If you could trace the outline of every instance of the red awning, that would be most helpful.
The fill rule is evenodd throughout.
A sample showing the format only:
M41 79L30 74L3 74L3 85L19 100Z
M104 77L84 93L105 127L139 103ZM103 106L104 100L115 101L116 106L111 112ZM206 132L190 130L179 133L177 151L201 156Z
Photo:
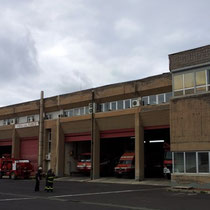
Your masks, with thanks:
M87 132L85 133L78 133L66 134L65 137L65 142L69 142L84 141L90 141L91 139L91 134Z
M170 128L170 125L161 125L157 126L148 126L144 127L144 130L152 130L163 129Z
M135 136L135 129L133 128L129 128L131 129L121 129L115 130L101 131L100 134L100 138L110 138L125 137L131 137Z
M12 146L12 139L0 139L0 146Z

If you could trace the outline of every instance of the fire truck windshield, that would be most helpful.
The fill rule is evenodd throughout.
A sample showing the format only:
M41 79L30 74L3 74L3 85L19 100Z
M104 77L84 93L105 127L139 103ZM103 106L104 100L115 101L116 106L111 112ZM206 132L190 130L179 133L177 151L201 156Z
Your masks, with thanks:
M120 159L119 164L132 164L132 160L121 160Z
M91 159L90 155L81 155L80 157L80 161L83 162L90 162L91 160Z

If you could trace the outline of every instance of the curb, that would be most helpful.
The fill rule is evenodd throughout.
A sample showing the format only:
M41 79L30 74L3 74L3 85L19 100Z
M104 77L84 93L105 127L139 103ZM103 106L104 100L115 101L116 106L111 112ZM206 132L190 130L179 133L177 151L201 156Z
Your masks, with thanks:
M167 189L168 191L177 192L189 193L204 194L210 194L210 189L198 189L190 187L187 189L187 187L182 188L176 187L172 187Z

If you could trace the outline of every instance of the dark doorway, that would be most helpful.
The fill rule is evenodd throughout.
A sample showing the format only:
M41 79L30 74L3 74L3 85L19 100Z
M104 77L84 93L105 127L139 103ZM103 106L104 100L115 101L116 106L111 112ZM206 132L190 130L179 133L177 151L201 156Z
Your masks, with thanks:
M107 159L108 165L106 172L105 174L104 171L100 170L100 176L114 176L114 168L117 164L121 156L126 152L134 152L135 148L135 138L133 137L117 137L119 138L115 138L101 139L100 144L100 162L106 161Z
M145 130L144 133L144 144L145 164L145 178L159 178L163 177L163 172L164 152L165 154L164 147L164 143L168 143L170 146L170 132L169 128L165 128L163 129L149 130Z
M12 150L12 146L0 146L0 156L1 158L3 154L10 154L11 156Z

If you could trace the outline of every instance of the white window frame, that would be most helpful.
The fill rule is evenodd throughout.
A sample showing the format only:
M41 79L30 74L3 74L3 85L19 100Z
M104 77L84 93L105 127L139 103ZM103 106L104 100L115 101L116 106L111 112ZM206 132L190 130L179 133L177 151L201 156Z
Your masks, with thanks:
M148 101L150 102L150 97L153 96L155 96L155 103L153 104L149 103L149 105L157 105L157 95L151 95L147 98L149 99Z
M165 94L166 93L160 93L162 94L158 94L156 99L156 103L159 104L165 103L165 97L166 99ZM159 100L159 96L162 95L163 95L163 102L160 103Z
M105 107L104 109L105 105L106 104L102 103L100 104L102 108L101 107L101 112L105 112Z
M130 109L131 107L131 99L127 99L123 100L123 109ZM129 101L129 106L130 104L129 108L127 108L125 107L126 101Z
M198 159L198 154L201 153L208 153L208 166L209 164L209 152L207 151L200 151L195 153L197 153L197 157ZM198 168L198 174L209 174L210 172L210 167L208 171L209 172L199 172L199 164L197 170ZM198 160L197 158L197 162L198 164Z
M85 115L88 115L89 113L89 106L85 106L84 108L85 112Z
M122 100L118 100L117 103L117 110L123 110L124 108L124 101ZM122 109L119 109L118 104L119 101L122 101L123 102L123 106Z
M185 155L186 153L184 151L183 157L184 161L183 159L184 163L184 172L182 173L186 173L186 159Z
M196 152L196 173L198 174L199 173L198 166L198 152Z
M111 102L108 102L104 103L103 104L103 108L104 112L106 112L110 111L111 107ZM108 104L108 110L105 110L106 106L106 104Z
M110 103L111 109L112 111L116 111L117 109L117 101L113 101L111 102ZM116 109L113 109L113 104L115 104Z
M184 78L186 73L177 74L173 75L173 85L172 96L175 97L180 97L178 96L174 96L175 92L183 91L183 95L179 95L181 96L185 96L186 94L186 90L190 90L194 89L194 92L191 94L199 94L203 92L199 92L198 93L197 88L203 88L204 86L205 90L204 92L209 92L208 87L210 87L210 84L208 84L208 70L210 74L210 69L208 68L206 69L202 68L200 69L187 72L190 73L192 72L194 75L194 88L185 88L184 85ZM196 72L200 72L198 71L205 71L206 80L206 84L204 85L196 86ZM174 76L176 75L182 75L182 79L183 89L174 90Z
M195 152L196 156L196 172L194 173L199 174L210 174L210 151L188 151L191 152ZM198 158L198 154L201 153L207 153L208 155L208 161L209 171L207 172L199 172ZM179 172L179 173L184 174L193 174L191 173L187 173L186 170L186 152L180 152L178 153L183 153L183 160L184 168L184 172ZM174 164L175 162L174 157L174 153L176 152L172 152L172 172L176 174L179 174L177 173L175 173L175 169Z
M85 115L85 107L80 107L79 110L80 110L80 114L81 116ZM81 110L83 110L83 114L81 114Z
M203 70L196 71L194 72L195 82L195 93L198 93L200 92L197 92L197 88L201 88L205 87L207 93L208 89L208 86L207 81L208 83L207 78L207 69L205 69L205 70L206 84L204 85L196 86L196 72L203 71Z

